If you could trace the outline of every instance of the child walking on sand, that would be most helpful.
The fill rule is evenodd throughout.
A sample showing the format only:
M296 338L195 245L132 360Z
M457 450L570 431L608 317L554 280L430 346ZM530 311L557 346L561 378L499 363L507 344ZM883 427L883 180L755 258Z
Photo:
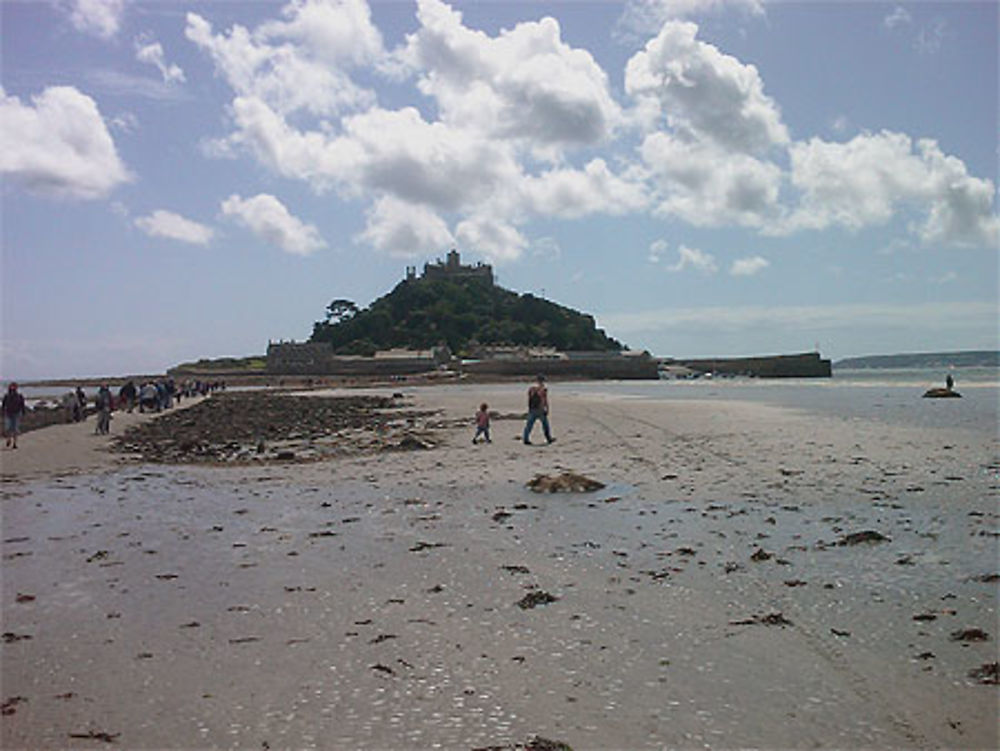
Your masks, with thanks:
M476 433L472 441L474 444L478 443L478 438L483 435L486 443L491 443L489 430L490 424L490 417L487 403L482 403L476 415Z

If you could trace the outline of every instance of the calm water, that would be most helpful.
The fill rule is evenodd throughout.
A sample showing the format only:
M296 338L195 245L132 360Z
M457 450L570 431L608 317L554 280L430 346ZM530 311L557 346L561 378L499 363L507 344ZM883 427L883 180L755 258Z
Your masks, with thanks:
M945 371L917 369L835 370L831 379L703 379L688 381L593 383L573 384L573 389L582 393L614 393L645 398L709 400L718 399L759 402L853 419L872 419L888 423L922 427L948 427L968 429L996 436L998 432L998 408L1000 404L1000 372L991 368L957 368L950 371L955 381L955 390L962 394L962 399L923 399L922 395L929 387L944 386Z

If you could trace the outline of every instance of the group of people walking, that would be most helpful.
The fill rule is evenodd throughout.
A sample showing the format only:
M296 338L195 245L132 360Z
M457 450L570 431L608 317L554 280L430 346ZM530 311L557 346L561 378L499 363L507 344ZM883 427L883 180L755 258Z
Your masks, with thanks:
M93 398L93 405L96 416L95 435L109 435L112 413L117 409L132 412L138 405L140 412L159 412L172 407L184 397L205 396L215 391L226 389L226 382L219 381L211 382L196 380L177 383L171 378L145 381L140 387L131 379L119 388L116 395L106 383L100 386ZM22 430L23 420L28 411L24 396L19 390L17 382L10 382L2 400L3 432L6 448L17 448L17 439ZM88 415L88 398L82 386L77 386L74 390L65 393L56 406L64 411L66 422L84 422ZM41 424L51 424L50 419Z
M206 395L214 390L226 388L223 382L210 383L197 381L182 383L179 388L171 378L156 382L148 381L138 388L132 379L120 388L116 400L107 384L100 386L94 400L97 415L96 434L107 435L110 431L111 414L116 407L131 413L138 404L140 412L169 409L184 396ZM527 400L528 412L521 439L525 445L532 445L531 437L535 424L540 422L545 440L550 444L556 440L552 435L548 418L549 412L548 390L543 375L538 375L534 384L528 389ZM19 393L17 383L11 383L2 401L3 423L7 447L17 448L17 438L26 407L23 395ZM86 396L79 385L74 392L70 392L64 401L71 421L83 421L86 416ZM489 404L482 403L476 415L476 432L472 442L476 444L482 441L491 443Z
M528 408L527 417L522 436L522 440L525 445L532 445L531 435L536 422L540 422L546 442L550 444L556 440L552 435L548 419L549 409L548 393L544 375L538 375L535 382L528 390L528 397L527 404ZM477 445L481 436L486 443L491 443L490 432L490 416L488 404L482 403L476 415L476 432L472 442Z

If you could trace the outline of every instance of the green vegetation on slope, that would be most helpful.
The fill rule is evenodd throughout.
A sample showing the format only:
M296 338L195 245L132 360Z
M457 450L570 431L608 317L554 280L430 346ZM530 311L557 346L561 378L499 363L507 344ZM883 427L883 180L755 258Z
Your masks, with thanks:
M260 356L250 356L239 358L231 357L213 358L202 358L195 362L186 362L171 368L170 372L195 373L210 374L214 372L264 372L266 368L266 357Z
M485 345L518 345L549 346L564 350L621 350L622 345L597 328L593 317L529 294L520 294L477 280L418 279L401 282L388 294L375 301L366 309L359 310L348 300L334 300L329 307L326 321L315 322L311 342L330 342L339 354L370 354L376 350L397 347L424 349L445 343L456 353L465 353L472 341Z

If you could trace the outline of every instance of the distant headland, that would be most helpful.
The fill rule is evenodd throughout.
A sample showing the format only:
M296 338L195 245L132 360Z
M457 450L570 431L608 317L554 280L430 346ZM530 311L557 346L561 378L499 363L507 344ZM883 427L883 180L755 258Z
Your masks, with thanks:
M832 366L837 369L943 368L958 367L1000 367L1000 350L976 350L968 351L921 353L907 353L887 355L877 355L847 358L836 361Z

